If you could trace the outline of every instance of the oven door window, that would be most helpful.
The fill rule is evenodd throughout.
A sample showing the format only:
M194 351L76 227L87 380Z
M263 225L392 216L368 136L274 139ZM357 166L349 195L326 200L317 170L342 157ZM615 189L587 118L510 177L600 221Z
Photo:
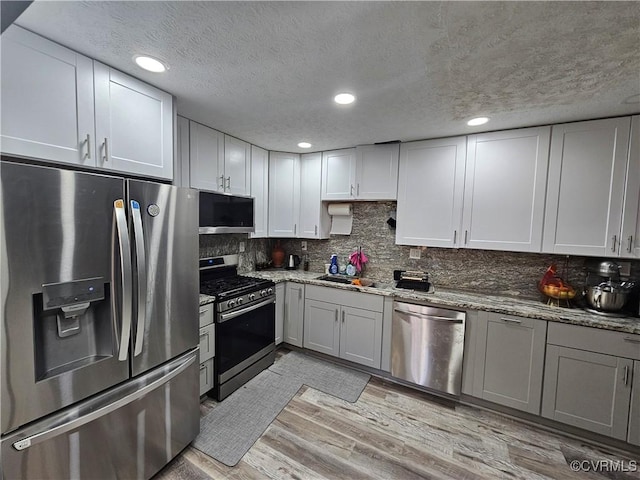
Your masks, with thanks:
M275 343L275 302L267 305L216 325L216 355L218 362L218 374L222 374L263 349Z

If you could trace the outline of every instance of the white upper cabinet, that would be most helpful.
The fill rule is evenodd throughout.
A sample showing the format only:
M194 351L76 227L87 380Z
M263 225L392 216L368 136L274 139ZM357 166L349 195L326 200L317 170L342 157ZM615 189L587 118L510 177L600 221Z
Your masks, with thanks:
M250 168L250 144L225 134L224 139L224 166L223 171L219 171L219 175L223 176L224 180L224 192L237 195L250 195L250 179L251 175Z
M13 25L2 34L1 45L1 153L22 157L28 157L85 166L96 166L94 120L93 65L92 60Z
M176 116L176 153L174 161L174 174L173 185L181 187L189 187L189 165L190 149L189 140L190 122L187 118L180 116Z
M446 247L453 247L459 245L462 214L462 205L464 184L466 137L452 138L405 143L401 144L399 169L396 237L396 244Z
M212 191L224 191L224 179L223 174L218 173L224 169L221 165L224 161L224 134L198 123L191 121L190 124L190 160L189 158L190 186L193 188Z
M361 200L397 200L398 165L400 145L396 143L384 145L368 145L356 147L356 199Z
M127 172L145 176L168 179L173 179L173 101L171 95L95 61L94 64L95 107L98 166L120 172Z
M249 235L253 238L263 238L268 236L268 181L269 171L268 152L261 148L255 146L251 146L251 195L254 199L255 231Z
M632 116L630 145L628 159L628 166L626 183L622 227L620 255L625 257L640 258L640 115Z
M550 126L468 136L463 209L462 245L469 248L518 251L539 252L541 248L550 133Z
M269 216L268 225L269 237L296 237L298 230L298 222L300 211L300 159L298 154L279 152L270 152L269 165Z
M356 194L356 148L345 149L326 152L322 153L322 200L345 200L354 199Z
M327 209L327 204L321 203L321 186L322 154L318 152L300 155L300 207L297 234L297 238L303 238L318 239L329 238L330 224L330 219Z
M552 134L544 229L543 251L553 253L606 256L614 256L619 254L623 202L628 155L630 124L630 117L572 123L553 126Z

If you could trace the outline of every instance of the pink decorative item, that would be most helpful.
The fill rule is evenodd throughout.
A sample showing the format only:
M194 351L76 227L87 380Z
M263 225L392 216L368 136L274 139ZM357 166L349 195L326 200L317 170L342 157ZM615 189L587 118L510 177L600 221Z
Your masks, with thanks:
M349 258L350 263L354 266L357 272L360 273L364 267L364 266L368 261L368 257L362 252L362 248L359 246L358 250L352 253Z

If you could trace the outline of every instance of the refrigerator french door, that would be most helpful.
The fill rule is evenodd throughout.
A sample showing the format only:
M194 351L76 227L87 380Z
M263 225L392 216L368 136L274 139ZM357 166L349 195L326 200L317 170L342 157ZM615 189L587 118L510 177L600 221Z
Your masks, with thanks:
M135 478L149 478L198 434L197 346L198 342L198 196L195 190L95 174L2 161L0 168L2 204L0 223L0 289L2 304L0 380L2 464L8 479L14 473L23 478L59 478L105 465L104 470L93 470L92 476L108 478L135 471ZM86 443L98 427L104 444L101 463L72 447L81 438ZM123 436L135 439L128 455L122 456L115 446ZM118 426L104 420L129 417L135 411L134 419Z

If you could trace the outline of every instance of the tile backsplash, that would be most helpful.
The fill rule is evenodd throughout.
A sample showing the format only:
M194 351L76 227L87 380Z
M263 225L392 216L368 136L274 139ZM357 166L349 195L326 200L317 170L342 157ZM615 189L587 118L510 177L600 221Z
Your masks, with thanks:
M327 240L307 240L308 252L302 252L300 239L283 239L281 243L287 254L307 255L310 265L310 270L321 273L333 253L338 254L339 263L344 263L350 253L361 247L370 259L363 274L379 283L393 283L393 269L426 270L436 288L440 287L529 298L540 298L536 285L550 264L556 264L560 273L577 289L585 285L587 257L493 251L486 250L422 247L420 260L409 259L409 246L395 245L395 231L387 223L388 218L395 214L396 202L353 202L353 228L350 236L333 236ZM633 261L632 272L640 272L640 262ZM270 259L270 250L275 243L272 239L265 254ZM568 264L568 276L563 270Z
M264 263L270 260L271 254L272 242L268 239L250 239L247 234L212 234L210 235L199 235L199 254L200 258L224 255L239 254L239 259L238 271L242 273L254 270L256 263ZM241 242L245 243L245 252L239 253L239 251Z

